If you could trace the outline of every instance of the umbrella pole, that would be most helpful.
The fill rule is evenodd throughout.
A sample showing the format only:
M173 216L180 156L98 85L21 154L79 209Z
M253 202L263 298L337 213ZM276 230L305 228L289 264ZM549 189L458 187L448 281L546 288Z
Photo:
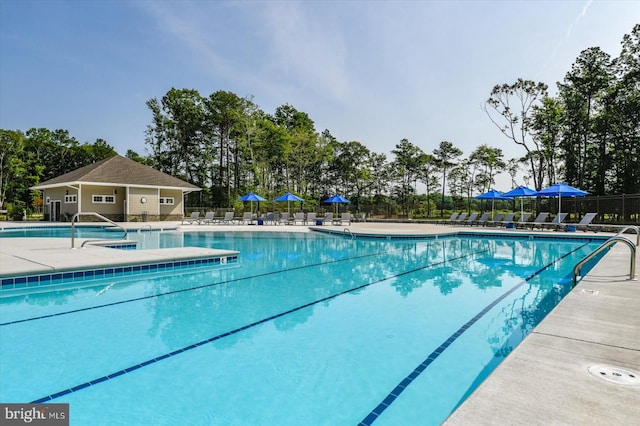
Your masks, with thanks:
M558 215L560 215L561 211L561 196L562 196L560 192L559 194L559 206Z

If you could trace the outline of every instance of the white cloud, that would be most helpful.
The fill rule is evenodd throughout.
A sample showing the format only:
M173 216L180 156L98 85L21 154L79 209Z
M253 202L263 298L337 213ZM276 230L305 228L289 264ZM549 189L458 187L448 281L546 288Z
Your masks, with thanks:
M586 14L587 11L593 0L588 0L584 5L581 11L575 19L570 25L568 29L566 34L565 39L568 39L571 35L573 29Z

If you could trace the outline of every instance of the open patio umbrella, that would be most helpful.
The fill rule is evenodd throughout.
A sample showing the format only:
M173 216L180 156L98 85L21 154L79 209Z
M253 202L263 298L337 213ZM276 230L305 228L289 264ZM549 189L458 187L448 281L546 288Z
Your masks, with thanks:
M533 197L537 196L537 192L525 186L521 185L503 194L505 196L516 198L521 198L521 217L523 214L523 202L522 198L527 197Z
M479 199L492 200L492 216L493 218L494 204L495 200L512 200L512 197L506 196L502 193L499 191L492 189L484 193L474 197L474 198Z
M287 192L281 196L274 199L274 201L282 202L287 201L288 203L288 211L290 215L290 202L293 201L303 201L305 200L289 192Z
M265 201L266 199L252 192L249 193L239 198L238 197L238 201L250 201L251 203L251 212L253 212L253 203L254 201L258 202L258 211L259 209L259 202L261 201Z
M578 189L563 183L557 183L541 190L536 193L537 196L557 196L559 201L558 214L562 213L561 212L561 202L562 196L584 196L588 195L588 192Z
M345 198L338 194L336 194L323 201L325 202L323 203L330 203L335 204L336 214L337 210L338 204L344 204L349 203L349 200Z

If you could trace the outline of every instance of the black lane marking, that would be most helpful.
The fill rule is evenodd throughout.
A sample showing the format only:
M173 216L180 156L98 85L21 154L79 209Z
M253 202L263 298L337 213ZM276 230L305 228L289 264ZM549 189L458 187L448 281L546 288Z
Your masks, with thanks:
M422 372L436 359L459 337L469 328L497 304L517 289L539 274L553 265L589 244L587 242L553 261L532 274L524 280L493 301L466 323L462 326L435 350L391 391L357 426L368 426L372 424Z
M46 402L85 388L111 379L121 375L158 362L182 353L188 351L259 325L300 310L338 297L369 286L423 270L432 267L444 264L469 257L489 251L489 249L479 251L470 253L419 267L352 288L318 300L308 303L286 311L254 322L241 327L212 337L195 343L141 363L112 373L107 375L46 396L33 401L30 403L39 403Z

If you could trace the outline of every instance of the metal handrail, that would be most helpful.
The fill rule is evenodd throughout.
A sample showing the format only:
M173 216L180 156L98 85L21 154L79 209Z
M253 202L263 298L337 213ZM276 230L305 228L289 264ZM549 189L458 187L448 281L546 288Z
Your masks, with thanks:
M640 227L632 225L630 225L621 229L616 235L617 236L623 234L628 230L635 230L636 234L636 246L640 246Z
M348 233L351 237L353 240L354 236L350 229L348 228L344 228L343 231L343 233Z
M631 251L630 272L629 280L635 280L636 246L627 238L619 236L614 236L607 240L600 246L576 264L573 270L574 277L573 278L573 285L575 286L580 275L581 269L583 265L601 252L618 242L623 242L628 245Z
M75 233L74 231L75 225L74 225L77 218L82 215L90 215L95 216L123 230L125 235L118 240L125 240L127 235L127 229L111 220L95 212L79 212L74 214L71 220L71 249L75 248ZM88 242L103 241L103 239L94 239L92 240L87 240L82 243L81 248Z

